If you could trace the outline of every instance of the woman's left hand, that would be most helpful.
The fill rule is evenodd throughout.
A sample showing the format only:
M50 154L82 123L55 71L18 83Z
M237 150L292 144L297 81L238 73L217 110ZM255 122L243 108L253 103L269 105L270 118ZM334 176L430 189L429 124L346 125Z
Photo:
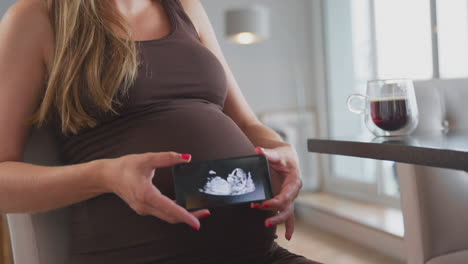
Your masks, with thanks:
M295 150L289 145L285 145L270 149L266 149L259 147L255 148L256 153L265 155L269 163L270 168L276 172L274 176L272 173L272 184L275 189L275 181L279 181L276 184L280 191L271 199L258 203L252 203L250 207L278 212L276 215L265 220L265 226L270 227L281 223L285 223L285 239L290 240L294 231L294 225L295 221L294 212L294 201L297 197L299 192L303 185L299 165L298 156ZM273 178L275 175L277 179Z

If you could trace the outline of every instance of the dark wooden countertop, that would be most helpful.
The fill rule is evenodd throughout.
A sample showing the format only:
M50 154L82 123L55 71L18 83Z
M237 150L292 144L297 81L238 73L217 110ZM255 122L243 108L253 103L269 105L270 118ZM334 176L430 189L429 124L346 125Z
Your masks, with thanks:
M393 161L428 166L468 171L468 130L455 130L453 131L429 131L410 136L400 137L347 136L341 137L319 138L308 139L308 151L311 152L349 156Z

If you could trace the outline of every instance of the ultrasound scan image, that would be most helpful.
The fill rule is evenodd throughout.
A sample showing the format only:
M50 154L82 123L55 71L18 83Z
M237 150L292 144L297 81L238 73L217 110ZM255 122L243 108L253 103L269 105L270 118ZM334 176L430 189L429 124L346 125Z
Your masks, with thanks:
M228 176L226 180L220 176L217 176L208 178L207 182L203 188L198 190L201 192L212 195L230 195L230 196L246 194L255 191L255 185L252 179L252 176L250 172L246 173L243 169L239 168L235 168ZM216 174L216 172L210 169L209 174Z
M175 167L174 172L174 178L176 197L177 203L189 209L208 208L265 200L271 198L271 190L268 166L266 159L262 156L251 156L231 158L227 159L202 161L195 163L181 164Z

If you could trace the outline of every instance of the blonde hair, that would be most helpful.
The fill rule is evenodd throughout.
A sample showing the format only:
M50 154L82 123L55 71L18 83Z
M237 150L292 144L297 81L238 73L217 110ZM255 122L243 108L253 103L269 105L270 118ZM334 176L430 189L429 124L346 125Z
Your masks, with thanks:
M126 93L136 77L138 64L135 43L131 40L129 31L118 12L111 5L108 0L43 0L47 6L54 34L55 49L52 67L48 73L43 99L37 110L29 120L30 124L35 124L40 127L51 115L52 107L56 108L60 121L62 133L71 132L75 134L82 128L95 126L98 122L91 114L87 105L88 101L96 109L117 114L116 106L122 105L118 95ZM125 33L126 37L119 37L113 28Z

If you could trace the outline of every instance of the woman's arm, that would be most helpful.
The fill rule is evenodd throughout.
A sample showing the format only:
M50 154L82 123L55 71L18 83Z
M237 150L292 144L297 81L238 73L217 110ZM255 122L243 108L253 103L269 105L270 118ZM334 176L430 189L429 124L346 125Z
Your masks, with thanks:
M40 1L34 0L21 0L7 11L0 24L0 88L0 145L2 150L0 154L0 213L23 212L33 212L51 209L63 206L89 198L104 192L97 168L95 163L83 164L71 166L50 167L38 166L21 162L25 141L29 132L29 128L25 121L33 112L39 102L42 89L45 82L46 70L45 62L46 48L52 40L52 34L45 10Z
M247 136L255 146L262 146L255 149L256 153L265 155L269 161L270 167L277 173L272 173L272 181L274 186L278 186L279 192L273 199L257 204L252 204L252 208L259 208L265 210L278 211L278 214L265 220L265 225L268 227L281 223L285 223L286 229L285 237L289 240L292 236L294 229L294 207L293 203L303 185L299 167L297 154L290 144L285 143L278 134L261 123L251 109L241 91L217 41L213 28L205 11L199 0L181 0L181 2L194 23L200 36L202 43L215 54L222 64L227 75L228 91L224 107L224 112L231 117Z
M103 182L99 182L101 174L97 162L86 163L75 165L54 167L38 166L21 162L9 161L0 162L0 213L10 213L39 212L62 207L85 200L106 192Z

